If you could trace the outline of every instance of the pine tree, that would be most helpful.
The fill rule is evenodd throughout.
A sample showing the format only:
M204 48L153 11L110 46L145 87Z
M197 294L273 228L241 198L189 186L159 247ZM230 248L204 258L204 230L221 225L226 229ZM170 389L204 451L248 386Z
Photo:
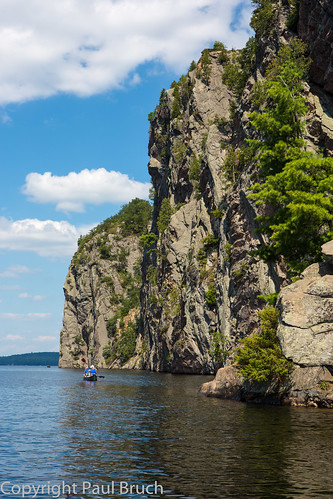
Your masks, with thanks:
M259 252L266 259L276 259L279 255L283 255L286 261L295 272L299 273L308 265L321 259L321 245L333 238L333 158L321 158L309 153L296 160L288 162L281 173L269 176L263 184L256 184L252 187L257 192L251 196L257 200L257 204L266 204L274 208L274 214L269 217L258 217L261 232L268 233L271 241L268 247L263 246Z
M277 57L269 67L267 71L266 85L267 103L263 112L253 112L250 116L251 123L261 134L260 139L249 141L250 146L258 152L258 159L261 175L267 175L280 172L288 161L296 159L301 156L305 146L302 136L304 125L301 119L307 111L305 100L302 95L303 79L308 67L309 63L305 55L305 44L298 39L294 39L290 44L281 47Z
M305 143L302 137L304 126L302 120L307 108L302 92L304 75L308 69L309 62L305 56L305 44L296 38L288 45L282 46L276 58L268 68L265 86L267 93L267 104L262 112L254 112L251 116L251 123L261 134L260 139L249 141L252 148L256 150L261 176L265 176L265 181L252 186L254 193L250 196L260 204L268 205L273 215L257 217L260 231L269 235L269 243L261 247L257 253L266 260L276 260L282 255L292 271L298 273L311 263L321 260L321 245L333 237L333 159L320 157L305 151Z

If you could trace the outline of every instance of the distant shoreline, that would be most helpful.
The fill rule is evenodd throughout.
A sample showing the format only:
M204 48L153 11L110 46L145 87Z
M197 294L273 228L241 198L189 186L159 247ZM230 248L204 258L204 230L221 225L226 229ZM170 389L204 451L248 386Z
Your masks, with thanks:
M59 358L59 352L38 352L36 353L32 353L18 354L6 356L0 356L0 366L3 365L10 366L8 365L24 366L48 366L46 365L54 366L58 366Z

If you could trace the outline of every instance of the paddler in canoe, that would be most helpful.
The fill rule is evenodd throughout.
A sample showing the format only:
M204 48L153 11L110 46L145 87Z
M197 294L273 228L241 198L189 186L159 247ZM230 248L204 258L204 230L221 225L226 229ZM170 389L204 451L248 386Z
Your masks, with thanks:
M92 381L96 381L97 379L97 369L93 366L95 365L91 365L89 369L87 365L84 372L84 380Z

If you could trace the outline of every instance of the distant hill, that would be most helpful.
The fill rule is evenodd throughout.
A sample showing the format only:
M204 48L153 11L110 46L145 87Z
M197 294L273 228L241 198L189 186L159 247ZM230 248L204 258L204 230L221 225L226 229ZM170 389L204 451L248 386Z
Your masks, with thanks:
M7 356L0 356L0 365L30 365L39 366L48 365L57 366L59 359L59 352L40 352L38 353L33 353L19 354Z

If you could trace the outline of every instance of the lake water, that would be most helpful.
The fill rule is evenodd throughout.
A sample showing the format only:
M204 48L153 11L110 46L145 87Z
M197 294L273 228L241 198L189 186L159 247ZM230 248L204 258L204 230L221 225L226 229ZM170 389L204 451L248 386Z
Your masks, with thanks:
M294 408L250 405L198 396L197 392L202 382L208 381L212 377L188 376L115 370L99 372L106 377L94 383L82 381L81 371L41 367L0 367L1 403L0 440L1 457L0 480L2 487L0 498L27 497L66 497L67 491L71 497L96 497L212 499L233 497L278 498L333 497L333 411L308 408ZM37 494L32 485L40 488Z

